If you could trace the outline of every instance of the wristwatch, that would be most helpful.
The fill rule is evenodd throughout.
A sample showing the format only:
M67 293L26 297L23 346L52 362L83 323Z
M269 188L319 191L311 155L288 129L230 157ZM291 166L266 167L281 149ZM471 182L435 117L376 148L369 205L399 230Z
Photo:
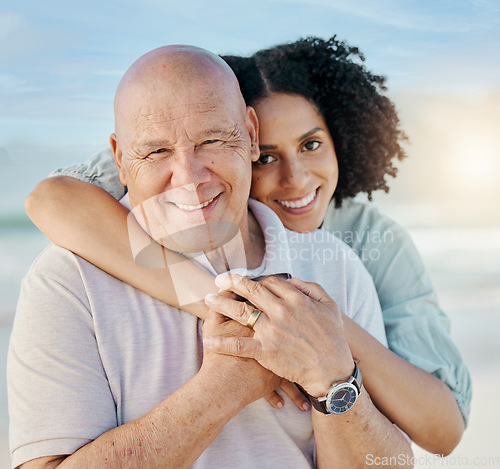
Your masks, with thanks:
M362 384L362 376L357 364L354 364L355 368L352 376L348 382L334 383L326 396L319 398L308 396L313 407L320 412L327 415L336 414L334 415L342 414L350 410L355 403L360 393Z

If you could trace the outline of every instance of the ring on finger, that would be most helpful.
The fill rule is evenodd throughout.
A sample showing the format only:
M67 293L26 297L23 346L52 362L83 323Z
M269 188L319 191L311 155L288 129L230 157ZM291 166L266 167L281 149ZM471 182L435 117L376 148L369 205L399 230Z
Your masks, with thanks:
M249 317L247 321L246 326L252 329L253 329L262 311L258 310L259 309L254 309L254 310Z

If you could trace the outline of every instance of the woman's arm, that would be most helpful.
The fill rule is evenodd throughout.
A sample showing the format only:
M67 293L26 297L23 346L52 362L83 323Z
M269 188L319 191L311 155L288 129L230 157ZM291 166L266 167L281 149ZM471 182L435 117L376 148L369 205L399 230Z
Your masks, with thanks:
M112 275L163 302L183 309L203 319L207 316L207 309L203 300L185 305L179 304L168 268L147 268L137 264L132 254L128 233L129 229L127 222L129 211L104 190L97 186L66 176L59 176L44 180L38 184L26 200L26 212L38 228L53 242L71 251ZM203 298L205 294L219 291L215 286L213 276L193 263L186 260L183 256L155 245L159 248L153 251L161 263L169 264L183 261L184 274L200 293L199 298Z
M181 255L161 247L153 242L149 253L157 257L160 263L170 264L182 261L183 270L182 275L186 280L188 289L196 289L196 297L202 300L186 304L179 304L168 268L146 268L136 263L132 253L129 239L130 229L142 230L138 226L130 226L129 211L104 190L97 186L68 176L58 176L44 180L38 184L26 200L26 211L33 222L51 241L73 252L106 272L165 303L182 309L202 319L207 318L208 310L203 300L207 293L218 293L213 276ZM297 407L306 411L309 407L305 398L293 384L283 380L281 388ZM284 404L284 400L277 392L273 392L265 398L274 408L281 408Z
M459 442L464 430L464 420L452 392L440 379L406 361L385 347L351 319L343 314L344 332L351 351L363 374L364 384L377 408L393 422L408 434L411 440L429 452L446 455L450 454Z
M345 334L354 356L360 360L360 368L366 371L366 385L376 405L418 444L427 451L439 454L449 454L460 441L468 414L471 392L470 377L464 362L450 336L448 328L449 320L440 309L436 294L421 258L407 232L392 220L379 212L373 205L346 200L341 208L329 207L323 226L345 241L358 255L373 279L382 309L389 347L394 353L382 346L363 330L345 317Z

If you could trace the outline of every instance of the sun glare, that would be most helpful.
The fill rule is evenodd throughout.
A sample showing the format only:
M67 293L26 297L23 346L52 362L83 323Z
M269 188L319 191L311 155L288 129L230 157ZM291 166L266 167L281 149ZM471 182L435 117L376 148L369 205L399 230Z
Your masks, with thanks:
M493 141L484 138L471 136L469 137L463 137L458 140L450 156L452 163L451 168L454 181L468 186L472 186L477 189L483 188L487 188L500 178L500 151Z

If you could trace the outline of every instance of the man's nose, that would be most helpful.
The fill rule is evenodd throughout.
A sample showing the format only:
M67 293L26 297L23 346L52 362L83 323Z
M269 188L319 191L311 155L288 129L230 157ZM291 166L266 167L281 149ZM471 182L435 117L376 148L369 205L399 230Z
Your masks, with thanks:
M300 189L304 187L309 177L309 172L306 165L297 157L295 156L288 158L284 158L282 162L280 174L280 185L285 188L296 189Z
M203 160L197 157L193 151L182 151L173 157L171 172L172 170L171 183L173 188L189 185L194 185L195 187L210 180L210 171L203 162Z

